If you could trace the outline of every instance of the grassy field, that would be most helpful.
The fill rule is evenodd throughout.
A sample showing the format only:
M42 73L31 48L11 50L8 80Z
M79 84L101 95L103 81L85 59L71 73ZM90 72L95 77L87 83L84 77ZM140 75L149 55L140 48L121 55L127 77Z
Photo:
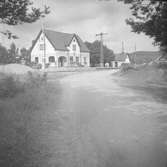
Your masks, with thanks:
M53 100L57 100L55 94L59 91L57 85L57 89L51 85L46 82L46 76L40 75L33 76L33 74L29 74L26 81L24 83L15 78L11 76L6 76L1 74L0 87L0 143L0 166L18 166L42 166L43 159L47 160L47 148L42 144L41 137L48 126L54 122L55 129L57 129L61 118L58 113L54 112L50 113L48 110L48 106L52 106L52 111L55 106L53 106Z
M115 75L115 80L119 85L131 88L136 90L143 91L144 91L150 94L158 100L159 100L166 103L167 99L167 69L161 68L156 64L147 65L147 64L145 65L141 65L136 68L131 68L126 71L117 72Z

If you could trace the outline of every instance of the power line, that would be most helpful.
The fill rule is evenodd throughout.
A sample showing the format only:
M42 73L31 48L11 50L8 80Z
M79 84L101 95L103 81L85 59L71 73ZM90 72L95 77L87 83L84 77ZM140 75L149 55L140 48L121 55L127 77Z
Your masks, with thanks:
M103 67L104 67L104 60L103 47L103 36L108 34L106 33L102 33L102 32L98 34L96 34L96 36L100 36L100 44L101 42L100 51L100 66Z

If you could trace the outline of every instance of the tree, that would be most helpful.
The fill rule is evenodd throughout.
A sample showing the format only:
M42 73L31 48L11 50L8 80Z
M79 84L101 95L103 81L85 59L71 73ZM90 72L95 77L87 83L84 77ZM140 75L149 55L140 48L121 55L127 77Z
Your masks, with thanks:
M10 46L10 49L8 51L9 59L8 57L9 63L15 63L18 56L18 49L14 43L13 42Z
M46 6L45 5L44 10L42 10L38 8L33 7L33 2L30 0L0 0L0 23L10 25L16 25L26 23L32 23L36 21L41 17L43 17L50 12L49 9L50 8ZM3 32L3 34L8 36L8 38L15 38L17 37L10 32L8 30L7 32Z
M8 63L8 52L6 48L0 44L0 64L4 64Z
M90 51L90 60L91 66L95 66L99 64L100 64L100 43L101 42L97 41L92 42L94 43L86 42L85 43ZM114 55L113 51L109 49L105 46L103 45L104 61L104 63L109 63L114 59Z
M23 48L20 49L20 52L21 56L20 54L21 59L25 60L26 62L30 62L30 59L29 50L27 50L27 49L23 47Z
M126 20L127 24L129 24L131 27L133 32L137 33L141 33L142 32L148 36L154 39L154 43L155 45L159 45L162 50L167 53L167 2L164 0L158 0L160 1L154 0L117 0L120 1L124 1L125 4L130 4L130 8L132 12L133 18L130 18Z

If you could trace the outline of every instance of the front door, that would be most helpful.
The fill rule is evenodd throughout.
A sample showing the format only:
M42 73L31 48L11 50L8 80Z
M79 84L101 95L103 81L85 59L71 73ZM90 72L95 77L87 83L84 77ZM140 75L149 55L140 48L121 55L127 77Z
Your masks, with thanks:
M66 57L62 56L61 57L60 56L58 60L59 62L59 67L64 67L66 61Z

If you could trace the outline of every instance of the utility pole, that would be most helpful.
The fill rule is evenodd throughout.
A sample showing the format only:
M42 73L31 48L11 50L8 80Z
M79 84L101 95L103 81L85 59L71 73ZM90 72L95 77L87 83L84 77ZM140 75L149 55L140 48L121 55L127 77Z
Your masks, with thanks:
M43 26L42 27L43 41L43 54L42 65L42 69L45 69L45 65L46 61L45 63L46 59L46 48L45 35L45 30Z
M44 70L45 69L46 57L46 48L45 37L45 33L44 22L44 18L45 17L41 18L42 29L43 41L43 50L42 63L42 69ZM44 0L42 0L42 6L46 6L44 4Z
M136 44L135 42L134 51L134 64L136 64L135 60L136 58Z
M96 36L100 36L100 43L101 41L100 50L100 67L104 67L104 60L103 47L103 36L108 34L106 33L102 33L102 32L98 34L96 34Z
M122 54L124 54L124 42L122 40Z

